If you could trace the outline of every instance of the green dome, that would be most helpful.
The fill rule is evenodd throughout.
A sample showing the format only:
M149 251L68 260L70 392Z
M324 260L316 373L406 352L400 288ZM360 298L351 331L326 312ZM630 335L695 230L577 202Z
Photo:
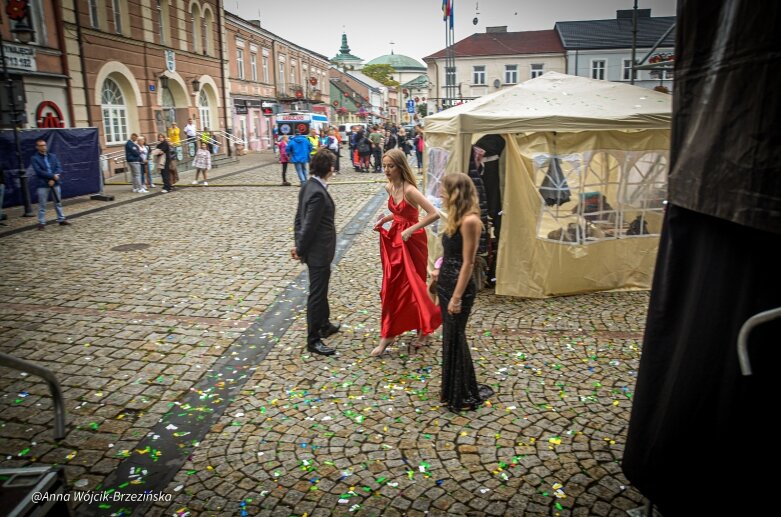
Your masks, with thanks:
M393 54L384 55L370 61L365 65L384 64L390 65L397 71L417 71L426 72L427 68L420 62L410 57L391 53Z

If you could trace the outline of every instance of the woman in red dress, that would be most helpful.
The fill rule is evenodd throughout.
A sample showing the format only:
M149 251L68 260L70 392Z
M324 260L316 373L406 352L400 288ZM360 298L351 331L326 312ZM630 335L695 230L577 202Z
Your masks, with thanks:
M410 330L417 330L418 336L415 347L421 346L425 338L441 325L441 312L430 299L426 283L427 267L427 238L424 227L437 220L439 215L435 208L417 188L414 177L404 154L400 149L392 149L383 155L382 164L388 182L385 187L389 195L388 207L392 214L379 217L374 229L380 233L380 249L383 268L383 278L381 294L382 310L381 339L378 346L371 351L372 356L381 355L396 336ZM426 210L426 217L419 221L419 208ZM393 225L387 230L381 226L391 220Z

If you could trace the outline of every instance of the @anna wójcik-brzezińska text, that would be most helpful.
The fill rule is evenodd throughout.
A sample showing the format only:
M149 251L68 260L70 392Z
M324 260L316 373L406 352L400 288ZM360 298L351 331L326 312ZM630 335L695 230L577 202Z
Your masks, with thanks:
M126 493L117 491L109 492L79 491L69 493L62 493L32 492L31 497L33 503L50 502L59 502L63 501L68 502L93 504L91 503L118 503L172 501L172 494L160 492Z

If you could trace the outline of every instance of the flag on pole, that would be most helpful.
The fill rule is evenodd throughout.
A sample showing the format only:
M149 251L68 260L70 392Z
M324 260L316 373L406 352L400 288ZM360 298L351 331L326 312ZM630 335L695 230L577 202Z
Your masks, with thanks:
M450 0L443 0L442 3L443 21L447 21L449 14L450 6L449 4Z
M449 0L449 15L450 19L449 24L450 29L453 29L454 23L454 4L455 0Z

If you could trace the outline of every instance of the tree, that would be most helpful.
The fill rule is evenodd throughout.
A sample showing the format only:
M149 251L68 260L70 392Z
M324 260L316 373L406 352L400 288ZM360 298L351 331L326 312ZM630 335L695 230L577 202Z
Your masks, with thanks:
M391 65L385 64L373 64L365 66L361 70L362 73L386 86L399 86L399 82L393 79L393 75L397 72Z
M424 117L428 115L428 107L426 103L422 102L417 104L417 111L420 116Z

